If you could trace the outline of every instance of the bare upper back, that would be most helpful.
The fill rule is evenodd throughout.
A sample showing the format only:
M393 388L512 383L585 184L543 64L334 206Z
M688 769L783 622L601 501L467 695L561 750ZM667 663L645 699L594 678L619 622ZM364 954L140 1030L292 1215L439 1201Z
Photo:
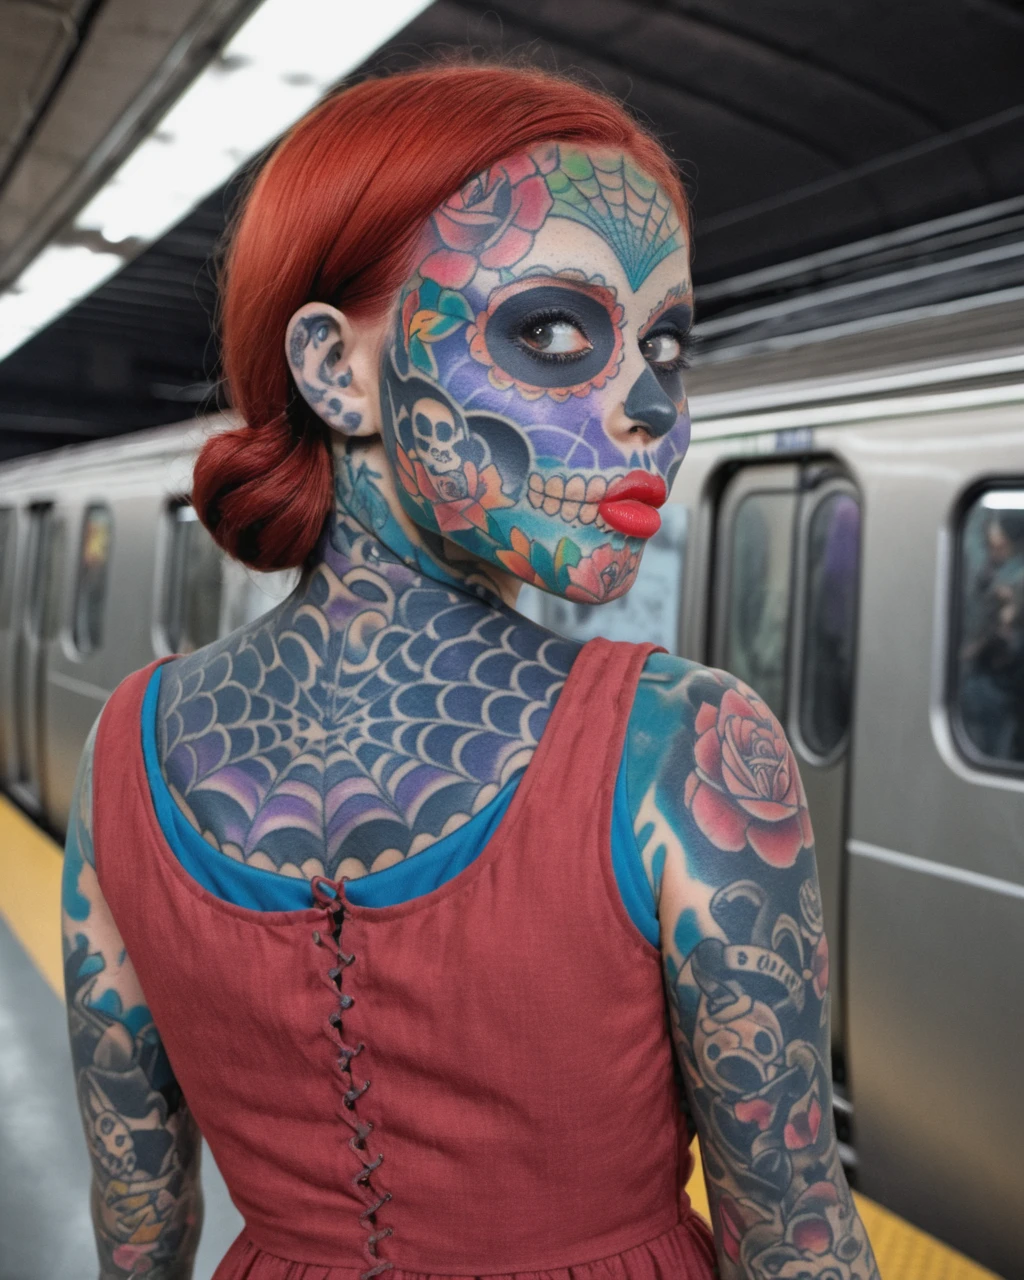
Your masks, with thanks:
M157 739L162 770L178 804L210 843L233 858L286 874L362 875L420 851L479 811L511 776L529 762L578 648L515 613L459 594L403 566L376 563L368 540L347 565L320 564L287 601L265 617L204 649L173 661L162 668Z

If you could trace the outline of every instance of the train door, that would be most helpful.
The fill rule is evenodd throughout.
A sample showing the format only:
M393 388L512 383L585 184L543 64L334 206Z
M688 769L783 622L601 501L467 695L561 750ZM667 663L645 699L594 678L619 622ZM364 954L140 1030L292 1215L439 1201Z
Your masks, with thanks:
M826 929L832 948L831 976L833 1057L837 1085L843 1085L842 915L845 807L848 783L848 752L859 567L860 509L857 493L850 481L834 466L818 463L787 462L739 469L724 489L718 509L711 591L710 661L753 686L782 722L799 762L813 823ZM838 1105L841 1121L845 1106L840 1088Z
M43 801L44 749L43 739L46 643L52 631L56 598L56 575L59 564L61 526L53 504L35 504L28 509L25 548L21 563L20 609L15 637L13 671L15 743L16 764L14 786L19 799L31 808L40 809Z
M14 569L16 562L16 510L13 506L0 507L0 783L8 780L13 768L12 709L13 688L10 678L14 639L12 628L14 589Z
M968 1254L1006 1280L1024 1280L1024 1214L1020 1213L1024 1132L1022 981L1024 953L1024 400L902 420L851 433L842 442L869 494L870 518L864 525L856 727L847 849L845 982L848 1072L854 1099L861 1190L890 1209Z

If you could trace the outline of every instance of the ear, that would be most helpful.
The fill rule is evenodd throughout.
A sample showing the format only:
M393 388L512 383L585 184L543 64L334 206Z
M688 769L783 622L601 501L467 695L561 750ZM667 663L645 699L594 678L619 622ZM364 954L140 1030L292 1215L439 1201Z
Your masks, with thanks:
M312 302L303 305L292 317L286 330L286 356L298 391L316 414L333 429L346 436L371 436L380 432L376 332L369 326L353 323L339 310L327 304Z

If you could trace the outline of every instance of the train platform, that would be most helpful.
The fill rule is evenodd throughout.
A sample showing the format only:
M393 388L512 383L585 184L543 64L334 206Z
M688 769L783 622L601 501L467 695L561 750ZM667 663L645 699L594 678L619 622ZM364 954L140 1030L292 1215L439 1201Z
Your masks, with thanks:
M64 1015L59 903L62 850L7 799L0 798L0 1154L0 1280L77 1280L94 1272L95 1256L88 1202L89 1166L75 1099ZM885 1280L1000 1280L997 1276L863 1196L854 1193ZM243 1224L208 1151L204 1155L205 1223L194 1275L195 1280L207 1280ZM707 1197L699 1165L689 1188L696 1207L707 1217Z

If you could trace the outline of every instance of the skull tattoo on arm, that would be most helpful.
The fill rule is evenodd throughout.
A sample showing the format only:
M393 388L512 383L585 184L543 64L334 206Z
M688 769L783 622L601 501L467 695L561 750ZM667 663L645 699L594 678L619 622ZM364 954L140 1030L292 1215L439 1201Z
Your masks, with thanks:
M69 1031L80 1111L93 1169L92 1210L102 1280L145 1274L155 1280L190 1276L202 1222L202 1201L199 1180L200 1140L198 1130L174 1076L135 974L97 882L92 839L91 782L94 729L80 765L66 848L62 893L65 972Z

